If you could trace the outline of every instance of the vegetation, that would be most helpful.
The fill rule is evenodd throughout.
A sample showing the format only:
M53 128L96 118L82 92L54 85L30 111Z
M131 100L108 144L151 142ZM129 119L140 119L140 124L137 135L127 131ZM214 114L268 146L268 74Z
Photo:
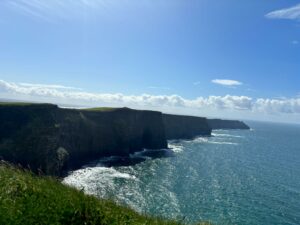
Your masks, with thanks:
M93 108L88 108L82 109L80 110L87 111L93 111L98 112L109 111L113 111L118 109L120 108L106 107L97 107Z
M36 103L22 102L0 102L0 106L26 106L36 104L38 103Z
M179 222L167 220L141 215L129 208L116 205L113 201L100 199L86 195L82 192L62 184L53 178L49 177L41 177L19 168L16 168L4 162L0 162L0 224L7 224L5 225L16 224L28 225L35 224L68 224L93 225L99 224L103 225L140 224L160 224L171 225L180 224Z

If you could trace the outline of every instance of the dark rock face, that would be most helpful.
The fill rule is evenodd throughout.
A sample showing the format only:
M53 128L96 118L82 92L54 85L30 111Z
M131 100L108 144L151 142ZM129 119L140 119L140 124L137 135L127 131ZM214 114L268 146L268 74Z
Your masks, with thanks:
M0 156L4 159L15 163L19 163L25 167L29 165L32 170L36 171L40 169L43 173L54 175L60 175L63 170L79 167L93 159L104 156L119 155L127 155L136 151L140 151L144 148L153 149L158 149L167 148L167 144L161 112L132 110L126 108L107 111L92 111L69 109L61 109L54 105L46 104L36 104L38 105L16 106L0 106Z
M127 108L121 108L101 110L87 110L65 109L59 108L55 105L47 104L28 104L22 105L16 104L0 105L0 158L14 163L18 163L25 167L28 167L35 172L39 171L51 175L61 175L63 171L77 168L89 162L101 157L114 156L118 156L123 159L127 159L129 155L145 148L155 150L150 152L144 153L147 157L166 156L165 152L157 149L167 149L167 139L190 139L200 135L211 135L211 129L250 129L247 125L240 121L220 120L208 120L205 118L190 116L171 115L153 111L132 110ZM134 163L140 160L131 161L128 163Z
M202 135L211 135L211 129L208 124L207 119L202 117L186 116L179 115L163 114L163 120L167 139L189 139Z
M208 123L212 130L213 129L250 129L250 127L243 122L241 121L234 120L230 120L212 119L208 119Z

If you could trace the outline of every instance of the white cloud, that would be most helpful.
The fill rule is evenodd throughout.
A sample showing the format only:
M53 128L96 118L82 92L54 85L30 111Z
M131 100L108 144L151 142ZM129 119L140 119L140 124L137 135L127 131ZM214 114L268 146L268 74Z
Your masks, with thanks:
M35 9L35 8L28 5L22 1L7 1L8 5L15 10L23 14L24 15L28 15L34 17L50 22L50 20L43 14L45 13L39 12L41 11Z
M293 7L281 9L279 10L273 11L265 15L267 18L274 19L284 19L299 20L300 18L300 4L294 6Z
M270 115L271 114L290 114L300 115L300 97L276 99L266 99L262 98L256 99L246 96L234 96L230 95L222 96L216 96L200 97L193 99L187 99L177 95L151 95L147 94L135 95L126 95L118 93L114 94L104 93L96 93L84 92L74 88L60 85L49 85L7 82L0 79L0 96L5 94L10 95L26 96L32 99L60 103L65 103L77 105L81 104L93 106L97 105L116 106L125 106L148 109L175 108L182 109L181 111L197 110L200 112L216 112L216 115L223 117L225 111L230 113L239 112L257 113L258 116L262 113Z
M217 109L223 109L244 110L252 110L252 98L245 96L235 96L228 95L224 96L210 96L206 98L202 97L199 97L193 100L186 100L186 106L194 108L203 108L207 107Z
M211 96L207 98L200 98L189 100L177 95L151 95L147 94L137 95L110 94L96 93L92 93L74 90L64 86L58 85L52 85L30 84L6 82L7 81L0 80L0 91L26 95L37 97L43 97L54 98L60 100L81 101L90 102L101 104L105 103L108 104L112 103L112 104L148 106L165 106L176 107L199 108L205 108L205 107L222 109L229 108L239 110L251 109L251 98L244 96Z
M20 86L28 87L37 88L42 88L57 89L61 89L78 90L82 90L81 88L71 87L61 85L51 84L39 84L23 83L19 83Z
M68 19L73 18L77 15L81 15L88 12L85 11L89 9L89 14L94 11L95 12L102 8L104 8L109 4L111 4L111 2L104 0L45 0L2 0L1 4L3 4L11 9L24 15L44 20L50 22L53 20L58 18L63 19Z
M255 105L255 110L257 111L269 113L273 114L274 113L291 113L300 114L300 98L282 99L265 99L259 98L261 99L257 99Z
M211 81L213 83L225 86L235 86L242 85L243 83L239 81L234 80L222 79L215 79Z
M147 88L152 89L165 90L171 90L171 88L170 87L156 86L150 86Z

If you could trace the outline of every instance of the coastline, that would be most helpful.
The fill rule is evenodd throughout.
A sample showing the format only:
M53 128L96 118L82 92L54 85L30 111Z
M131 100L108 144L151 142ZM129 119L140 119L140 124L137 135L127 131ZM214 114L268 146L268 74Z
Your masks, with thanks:
M32 171L49 175L61 176L67 171L78 168L92 161L103 157L116 156L127 157L131 154L141 151L145 149L153 150L153 155L160 155L159 150L168 148L167 140L174 139L191 139L201 135L210 136L213 129L206 118L202 117L175 115L165 114L156 111L138 110L134 110L127 108L103 108L81 109L64 109L52 104L8 103L0 104L0 154L1 158L8 161L16 164L20 164L25 167L29 167ZM234 121L218 120L219 128L232 129L246 129L250 127L239 121Z

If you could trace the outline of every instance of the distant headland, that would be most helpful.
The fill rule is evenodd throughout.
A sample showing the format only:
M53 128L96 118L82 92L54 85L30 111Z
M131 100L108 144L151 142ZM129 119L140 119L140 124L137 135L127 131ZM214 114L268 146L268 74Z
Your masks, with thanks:
M64 109L52 104L8 103L0 103L0 158L30 168L32 171L52 175L60 176L64 171L77 168L91 161L101 157L110 156L125 156L144 149L150 149L155 150L168 148L167 140L172 139L190 139L200 135L210 136L212 129L250 129L247 125L241 121L231 120L209 119L201 117L164 114L157 111L139 110L135 110L128 108L102 108L80 109Z

